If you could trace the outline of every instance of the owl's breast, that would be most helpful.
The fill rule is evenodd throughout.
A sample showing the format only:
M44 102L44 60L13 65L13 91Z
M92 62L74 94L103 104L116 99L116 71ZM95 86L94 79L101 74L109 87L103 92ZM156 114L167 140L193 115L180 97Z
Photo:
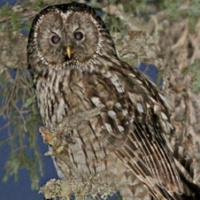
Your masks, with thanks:
M113 129L113 133L115 132L119 135L124 129L120 123L126 113L122 113L121 106L117 99L117 98L109 82L104 82L108 80L95 74L90 74L82 73L77 70L65 71L56 71L51 70L46 79L42 76L37 82L37 95L40 111L44 125L48 128L53 128L59 124L62 120L68 116L98 107L103 106L109 110L102 110L101 114L93 118L86 123L82 123L77 126L76 130L73 130L73 136L74 144L69 144L69 153L71 161L75 164L78 169L82 171L86 171L89 173L96 173L101 171L105 171L109 168L112 168L116 159L113 155L108 156L112 150L106 147L110 141L112 145L114 141L114 137L110 136L110 130ZM114 120L114 112L118 115L120 121Z
M77 112L87 110L84 106L84 102L82 100L84 92L84 88L81 88L78 86L81 82L81 77L77 74L72 71L56 71L49 68L48 74L44 77L41 76L37 81L36 88L37 88L36 93L37 91L38 104L43 122L45 126L49 128L53 127L57 125L68 115L73 114Z

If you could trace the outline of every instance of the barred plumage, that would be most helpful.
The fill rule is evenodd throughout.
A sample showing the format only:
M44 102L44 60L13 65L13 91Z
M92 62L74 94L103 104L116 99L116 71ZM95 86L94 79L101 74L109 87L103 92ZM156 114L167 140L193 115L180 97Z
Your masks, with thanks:
M59 175L64 178L98 175L107 180L107 183L121 192L123 199L151 199L141 185L142 183L156 200L170 200L197 199L195 192L183 179L183 175L176 163L166 137L174 132L169 115L170 106L166 99L149 79L118 58L113 42L102 20L97 16L92 8L83 4L72 3L47 7L35 17L30 34L28 45L28 62L36 87L36 92L40 111L44 125L49 129L58 126L65 117L78 113L90 110L97 107L101 108L100 114L92 118L85 124L80 123L70 134L72 141L67 141L68 133L63 132L63 140L66 140L65 152L70 162L64 162L58 157L54 157ZM61 38L61 42L57 44L52 44L51 33ZM83 41L76 41L74 34L77 30L83 34ZM65 50L70 47L70 52ZM141 181L139 183L136 177Z

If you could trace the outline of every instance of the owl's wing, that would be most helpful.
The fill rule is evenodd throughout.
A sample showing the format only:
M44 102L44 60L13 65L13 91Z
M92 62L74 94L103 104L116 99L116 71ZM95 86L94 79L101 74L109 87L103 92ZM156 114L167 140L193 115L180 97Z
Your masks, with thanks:
M154 84L149 81L137 72L135 70L131 78L127 80L128 75L123 77L119 83L125 80L125 84L120 86L124 89L126 98L127 97L127 117L130 124L129 131L124 130L124 135L125 135L123 144L115 151L116 154L130 169L147 187L150 192L155 199L161 200L176 199L173 198L174 194L181 194L186 192L183 188L182 182L169 146L165 137L165 134L170 134L172 127L169 118L166 103L164 98L156 88Z
M157 138L151 136L152 127L148 127L151 125L146 124L142 124L134 121L134 129L132 133L128 135L124 144L122 148L116 152L117 156L125 163L148 188L151 192L153 196L157 197L158 200L163 199L160 197L164 197L167 199L172 199L170 194L177 193L182 193L182 186L180 181L178 172L177 172L174 160L171 154L167 148L165 143L164 143L162 138L157 137Z

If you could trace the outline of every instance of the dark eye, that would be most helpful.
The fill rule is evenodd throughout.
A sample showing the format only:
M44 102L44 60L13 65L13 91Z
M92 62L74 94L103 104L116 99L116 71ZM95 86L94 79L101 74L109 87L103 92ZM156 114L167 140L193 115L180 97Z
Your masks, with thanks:
M51 42L54 44L58 44L60 42L61 38L56 34L51 37Z
M74 33L74 38L77 40L82 40L84 36L82 32L78 31Z

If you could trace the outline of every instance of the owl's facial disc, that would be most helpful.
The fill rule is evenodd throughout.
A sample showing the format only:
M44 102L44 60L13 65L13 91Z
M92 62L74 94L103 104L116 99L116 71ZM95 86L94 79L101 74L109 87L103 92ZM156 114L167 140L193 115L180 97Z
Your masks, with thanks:
M84 36L85 37L83 32L79 30L75 30L77 31L74 31L73 37L78 41L84 40ZM68 41L68 44L66 48L66 51L67 55L66 60L71 59L72 55L72 51L74 50L72 46L71 47L71 43L70 45Z
M36 66L42 64L48 67L59 69L68 66L88 66L99 58L110 56L117 58L115 47L111 37L103 21L98 16L92 8L83 4L73 3L68 4L62 4L48 7L41 11L35 18L29 35L28 54L33 56L28 57L29 66Z
M34 37L35 42L38 49L38 55L41 60L45 61L48 65L53 66L53 65L57 67L62 65L65 61L65 56L66 54L64 49L65 45L65 35L63 31L63 21L61 16L60 13L54 12L52 12L42 16L38 21L35 28Z
M67 57L71 60L77 61L81 63L86 62L94 55L97 49L99 38L98 29L94 22L93 22L92 18L88 13L82 12L70 12L72 13L67 13L63 15L64 22L65 26L64 27L66 34L66 47Z
M99 40L99 31L95 23L93 18L88 13L84 12L74 12L68 11L65 13L54 11L42 16L38 21L36 25L35 34L35 41L37 45L40 59L45 61L50 66L61 67L67 63L72 62L86 63L96 52Z

